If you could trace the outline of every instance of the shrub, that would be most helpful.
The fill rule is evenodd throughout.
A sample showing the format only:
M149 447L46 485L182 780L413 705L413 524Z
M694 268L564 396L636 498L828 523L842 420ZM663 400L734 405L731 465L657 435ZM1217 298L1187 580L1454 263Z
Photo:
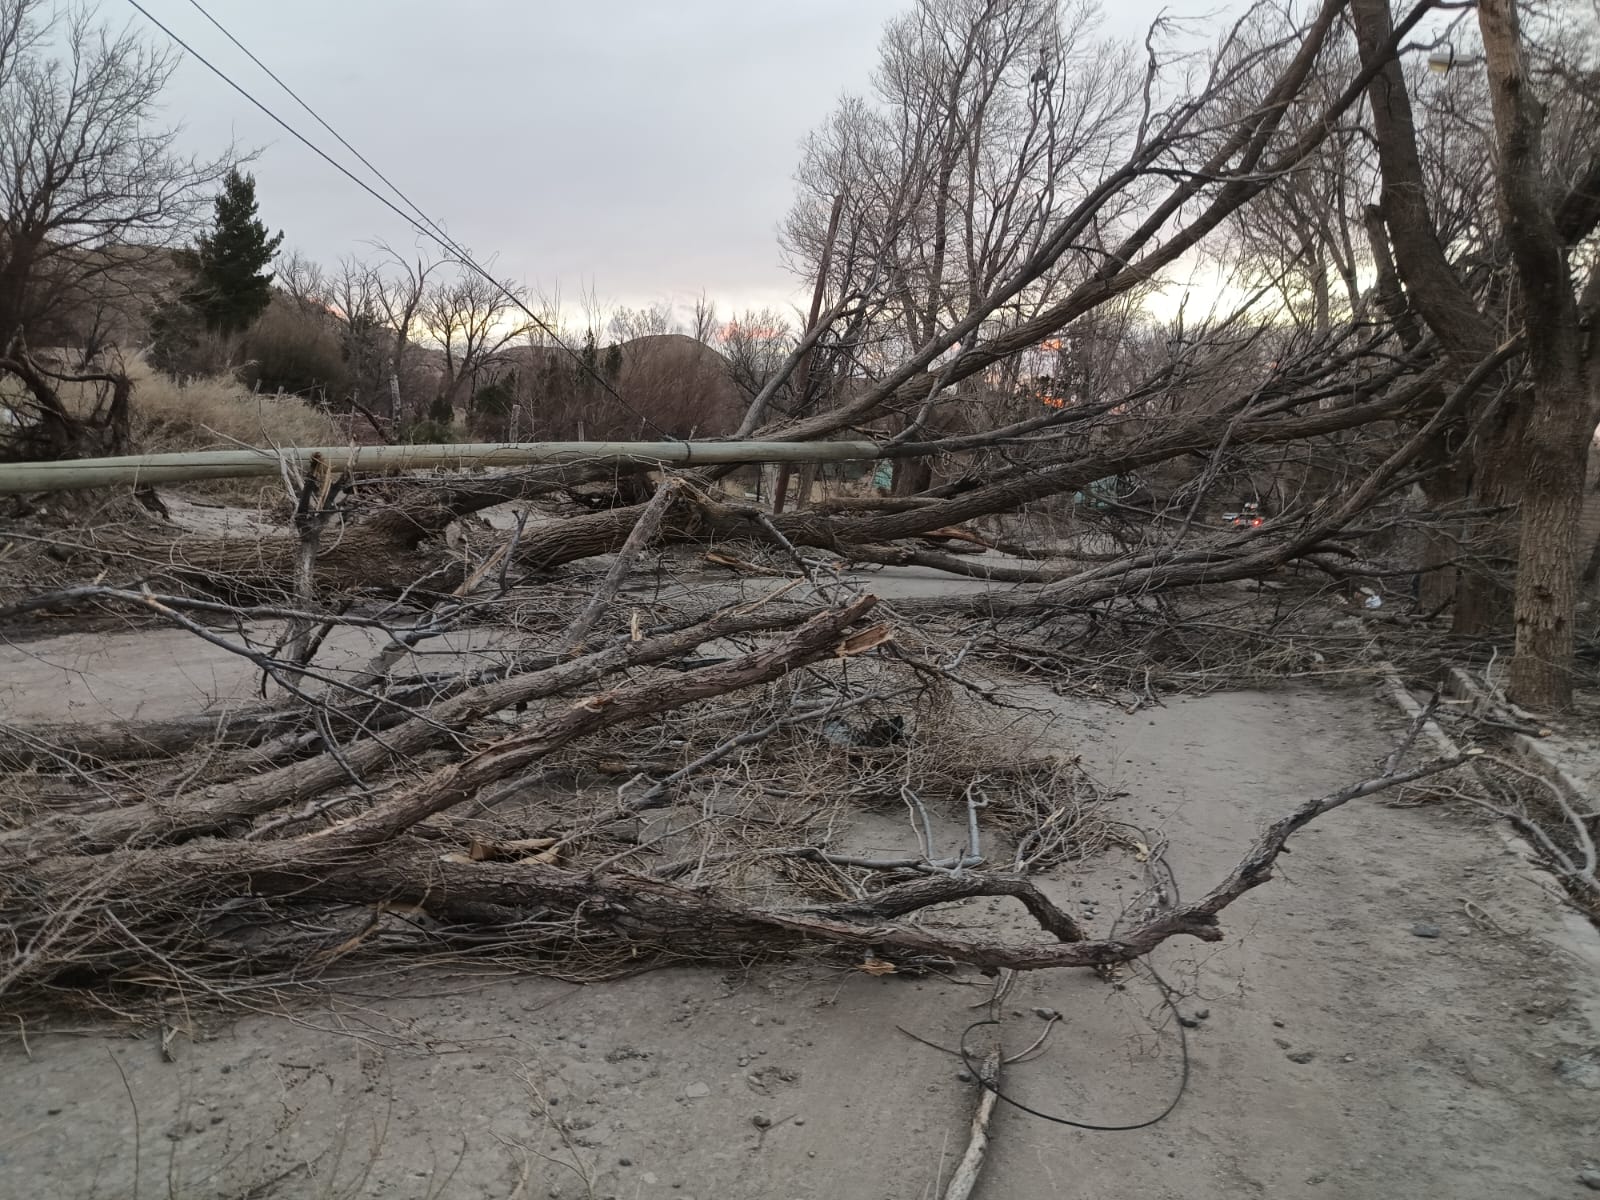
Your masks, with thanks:
M297 311L285 304L275 304L244 334L240 348L246 360L240 372L245 382L260 391L287 391L328 406L343 398L349 386L348 371L340 339L331 321L322 314Z
M443 444L455 442L454 434L452 425L430 418L412 423L401 430L401 440L409 444Z

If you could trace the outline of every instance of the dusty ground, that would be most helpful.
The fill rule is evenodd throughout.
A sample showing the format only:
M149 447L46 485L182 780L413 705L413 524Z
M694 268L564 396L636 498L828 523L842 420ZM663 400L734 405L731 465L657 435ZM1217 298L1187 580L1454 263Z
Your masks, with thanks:
M338 993L284 1014L225 1021L173 1007L166 1062L160 1034L97 1026L0 1033L0 1197L687 1197L872 1200L937 1196L964 1144L975 1091L954 1060L901 1034L898 1025L950 1046L988 993L982 978L880 978L815 962L732 971L682 968L592 987L432 970L348 980ZM1219 946L1176 945L1157 962L1186 991L1192 1076L1183 1102L1163 1124L1131 1134L1074 1131L1002 1107L980 1196L995 1198L1447 1197L1544 1199L1589 1194L1577 1174L1600 1155L1600 958L1592 929L1565 915L1495 831L1448 807L1392 807L1378 799L1335 812L1298 839L1283 876L1226 913L1229 938ZM1169 838L1178 878L1190 893L1217 879L1260 823L1302 797L1361 777L1382 755L1393 721L1364 694L1296 691L1215 695L1125 717L1113 709L1067 710L1051 734L1126 792L1117 815ZM1144 1120L1168 1103L1180 1071L1177 1032L1148 983L1129 976L1120 989L1084 971L1023 978L1007 1003L1006 1045L1021 1050L1043 1027L1035 1006L1063 1013L1042 1060L1010 1068L1005 1086L1019 1101L1075 1120L1113 1124ZM1056 882L1104 930L1137 887L1135 863L1112 858ZM17 650L0 665L12 683ZM118 661L104 646L91 666ZM209 674L196 685L231 691Z

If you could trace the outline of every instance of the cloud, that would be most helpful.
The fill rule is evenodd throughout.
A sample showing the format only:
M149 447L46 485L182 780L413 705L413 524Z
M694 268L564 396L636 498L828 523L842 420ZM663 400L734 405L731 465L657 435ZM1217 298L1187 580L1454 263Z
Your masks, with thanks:
M588 5L466 0L448 11L415 0L279 0L217 12L232 32L444 227L502 274L568 293L587 285L622 304L697 292L769 302L795 291L779 260L774 230L788 204L798 141L844 90L867 87L881 25L903 0L820 0L797 6L733 0L699 0L669 7L652 0ZM186 124L185 144L204 151L232 139L263 150L254 168L263 215L295 247L324 262L361 249L361 242L380 235L404 246L415 239L405 225L262 116L196 61L181 69L167 97L169 114ZM150 0L151 12L315 141L337 150L335 142L187 5L175 0Z

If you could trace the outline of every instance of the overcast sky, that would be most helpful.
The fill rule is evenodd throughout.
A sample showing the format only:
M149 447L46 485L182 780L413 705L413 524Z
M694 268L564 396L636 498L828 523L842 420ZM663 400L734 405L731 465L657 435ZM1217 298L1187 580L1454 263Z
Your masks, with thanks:
M499 273L572 300L590 286L609 304L680 303L703 289L727 308L793 300L799 289L780 265L775 229L789 203L799 142L844 92L867 90L883 25L907 0L457 0L209 0L208 10L427 212ZM254 169L262 216L292 246L327 264L378 236L407 247L417 240L405 225L276 126L196 61L188 60L169 89L169 115L186 126L186 146L213 151L231 139L262 151ZM185 0L141 0L152 14L313 140L338 147ZM1120 0L1105 32L1135 35L1159 6L1157 0ZM1168 11L1199 10L1198 0L1167 0Z

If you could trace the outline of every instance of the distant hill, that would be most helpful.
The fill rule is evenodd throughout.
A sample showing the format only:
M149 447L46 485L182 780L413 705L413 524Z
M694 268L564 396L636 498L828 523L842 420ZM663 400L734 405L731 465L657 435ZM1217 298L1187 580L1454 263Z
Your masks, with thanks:
M676 435L718 436L734 432L749 401L734 381L726 358L714 348L683 334L666 334L635 339L621 344L622 366L617 386L623 398Z

